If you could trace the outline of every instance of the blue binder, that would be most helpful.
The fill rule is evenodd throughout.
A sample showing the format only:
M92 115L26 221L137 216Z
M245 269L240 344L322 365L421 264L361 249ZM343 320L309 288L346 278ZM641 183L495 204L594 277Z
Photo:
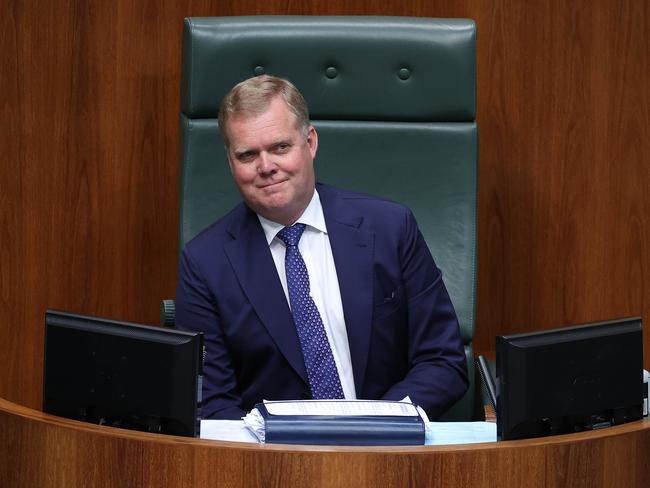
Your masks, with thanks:
M420 415L283 415L271 414L264 403L260 403L255 406L264 420L265 428L265 442L286 444L384 446L393 445L423 445L425 441L425 426L424 421Z

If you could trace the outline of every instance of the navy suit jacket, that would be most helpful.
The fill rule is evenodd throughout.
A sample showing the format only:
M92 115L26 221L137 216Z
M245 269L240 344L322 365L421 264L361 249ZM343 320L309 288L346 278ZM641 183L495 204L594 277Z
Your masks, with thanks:
M400 400L406 396L424 408L432 419L439 418L467 389L466 360L455 313L442 279L410 210L392 202L319 184L317 188L323 209L339 283L350 350L357 398ZM298 338L287 301L265 236L256 214L244 204L240 205L189 242L182 253L176 300L176 320L178 328L203 332L205 340L203 391L203 418L239 418L262 400L311 398Z

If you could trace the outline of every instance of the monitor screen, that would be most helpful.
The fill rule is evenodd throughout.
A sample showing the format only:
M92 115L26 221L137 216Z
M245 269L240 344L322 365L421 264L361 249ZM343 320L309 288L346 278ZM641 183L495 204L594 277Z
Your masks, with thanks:
M550 330L497 337L496 347L497 431L499 438L503 440L545 436L593 429L640 419L642 415L643 395L643 362L642 323L639 317Z
M197 436L197 411L200 407L202 356L202 334L141 325L56 311L47 311L45 325L43 412L93 423L144 431L186 436Z

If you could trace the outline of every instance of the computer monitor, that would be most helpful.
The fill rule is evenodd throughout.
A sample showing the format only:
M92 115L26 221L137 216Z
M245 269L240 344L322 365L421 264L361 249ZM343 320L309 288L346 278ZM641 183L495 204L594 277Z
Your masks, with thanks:
M629 318L572 327L497 337L496 346L497 432L499 439L505 440L545 436L594 429L641 419L643 400L643 363L642 322L640 318Z
M57 311L47 310L45 321L45 337L43 411L60 416L100 424L130 429L192 437L197 435L197 412L200 407L203 338L201 334L179 331Z

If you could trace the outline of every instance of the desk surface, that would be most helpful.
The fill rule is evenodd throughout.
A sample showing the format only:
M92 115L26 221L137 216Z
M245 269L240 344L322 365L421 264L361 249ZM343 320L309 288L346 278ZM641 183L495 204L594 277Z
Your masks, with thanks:
M0 399L0 486L15 487L159 487L266 486L289 487L401 487L408 486L501 487L650 487L650 464L646 460L650 447L650 419L597 431L538 439L467 445L399 447L340 447L264 445L211 441L142 433L93 425L53 416Z

